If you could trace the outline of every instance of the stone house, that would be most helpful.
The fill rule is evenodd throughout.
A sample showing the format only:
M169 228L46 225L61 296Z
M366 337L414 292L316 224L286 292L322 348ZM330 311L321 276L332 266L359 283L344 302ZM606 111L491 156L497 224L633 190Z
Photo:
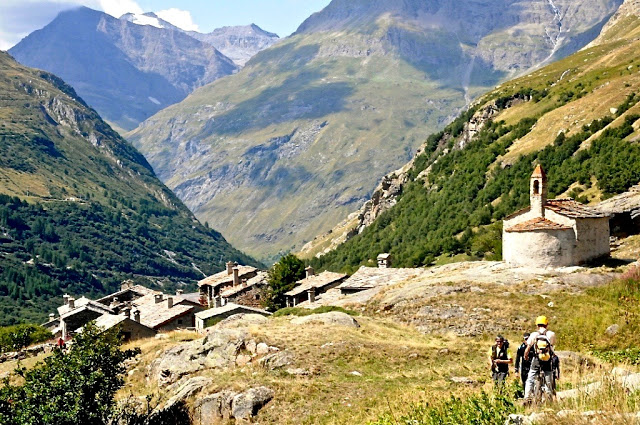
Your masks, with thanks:
M262 307L262 301L263 291L267 284L268 273L260 270L257 275L247 280L243 279L239 285L229 287L221 292L220 296L222 299L222 305L226 305L228 303L233 303L258 308Z
M228 303L225 305L220 307L216 307L206 310L200 312L195 315L195 326L197 331L200 332L209 327L213 326L223 320L233 315L242 313L247 314L259 314L265 316L270 316L271 314L265 310L243 305L232 303Z
M139 314L140 323L159 332L164 332L195 327L195 314L204 309L200 305L196 306L189 301L181 300L175 300L174 296L168 296L159 292L146 295L132 302L131 310L134 315Z
M326 271L316 275L312 267L307 267L305 279L296 282L296 286L291 290L285 293L287 307L294 307L301 303L306 302L312 303L316 301L316 296L324 293L338 286L347 279L348 275Z
M503 260L509 264L519 266L544 267L556 267L580 265L597 258L608 256L610 252L609 241L609 220L608 215L569 199L561 199L547 200L547 176L539 164L530 178L530 206L505 218L503 224Z
M119 331L122 336L124 341L132 341L140 339L149 338L155 336L156 331L144 325L138 321L133 320L123 314L119 315L105 314L95 319L95 325L105 331L117 326L119 327ZM82 328L75 331L80 333Z
M251 279L257 276L259 270L256 267L239 265L237 263L227 262L225 271L220 272L206 278L198 282L198 285L202 299L206 299L206 304L210 307L218 306L222 304L222 300L221 293L231 288L241 285L243 281L247 282Z

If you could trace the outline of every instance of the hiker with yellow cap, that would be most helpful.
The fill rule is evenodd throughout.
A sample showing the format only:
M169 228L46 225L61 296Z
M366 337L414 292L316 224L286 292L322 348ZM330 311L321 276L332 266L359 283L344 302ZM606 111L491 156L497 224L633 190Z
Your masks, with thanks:
M524 354L525 359L531 359L531 364L525 387L525 404L531 403L533 395L533 390L536 378L542 370L545 378L545 389L550 399L553 395L553 366L552 359L554 355L553 350L556 343L556 334L548 329L548 320L546 316L539 316L536 320L537 331L532 333L527 340L527 347Z

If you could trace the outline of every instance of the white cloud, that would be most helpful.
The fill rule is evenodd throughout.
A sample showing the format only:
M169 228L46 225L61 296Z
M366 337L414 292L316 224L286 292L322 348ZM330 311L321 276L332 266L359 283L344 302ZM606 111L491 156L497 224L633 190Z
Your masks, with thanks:
M182 10L175 8L171 8L169 9L163 10L155 12L158 17L184 30L189 31L199 31L198 25L194 23L191 13L188 11Z
M137 2L133 0L99 0L100 8L106 13L113 16L118 18L124 14L129 12L139 14L144 12L143 10Z

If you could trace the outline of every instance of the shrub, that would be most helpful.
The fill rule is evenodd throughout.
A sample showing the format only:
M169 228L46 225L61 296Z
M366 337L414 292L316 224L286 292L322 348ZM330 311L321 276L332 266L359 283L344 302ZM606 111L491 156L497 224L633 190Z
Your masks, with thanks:
M21 385L11 385L8 377L4 379L4 385L0 390L0 424L25 425L50 425L103 424L108 422L114 411L114 395L124 384L123 375L125 371L124 362L138 354L140 349L123 351L119 348L121 341L117 327L105 332L91 324L85 327L83 332L75 337L69 352L65 354L58 351L30 370L23 368L16 370L16 374L25 382Z
M27 324L19 325L4 327L0 328L0 352L12 351L16 351L33 344L35 344L46 341L52 338L51 332L39 325Z
M295 286L295 282L303 278L305 274L305 264L293 254L288 254L280 259L268 272L268 287L265 296L264 306L269 310L274 311L285 306L285 298L284 294L289 291Z

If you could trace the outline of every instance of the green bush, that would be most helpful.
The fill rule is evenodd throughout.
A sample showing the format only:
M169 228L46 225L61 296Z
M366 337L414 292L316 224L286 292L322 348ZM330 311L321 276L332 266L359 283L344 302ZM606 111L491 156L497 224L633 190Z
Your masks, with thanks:
M357 312L350 310L345 309L341 307L333 306L322 306L314 309L309 309L294 307L287 307L276 311L273 315L273 317L292 316L307 316L313 314L318 314L336 311L348 314L348 315L355 316L359 315Z
M15 370L24 382L21 386L10 384L9 378L5 378L0 393L0 424L23 425L54 425L107 424L115 411L114 395L124 384L123 375L125 371L124 362L138 354L140 349L121 351L117 327L105 332L90 324L85 327L83 332L75 337L68 353L56 352L30 370L23 368Z
M4 327L0 328L0 352L12 351L16 351L34 344L46 341L52 338L51 332L39 325L27 324L19 325Z
M492 425L504 423L510 414L515 413L516 409L513 398L506 393L497 392L491 395L484 392L464 399L453 396L446 401L433 405L427 403L415 406L409 413L398 418L391 414L387 414L369 425L462 425L466 424L481 425Z
M292 254L288 254L280 259L277 263L272 266L268 273L268 284L263 305L270 311L274 311L284 307L286 302L284 294L294 288L295 282L305 277L305 266L304 262Z

